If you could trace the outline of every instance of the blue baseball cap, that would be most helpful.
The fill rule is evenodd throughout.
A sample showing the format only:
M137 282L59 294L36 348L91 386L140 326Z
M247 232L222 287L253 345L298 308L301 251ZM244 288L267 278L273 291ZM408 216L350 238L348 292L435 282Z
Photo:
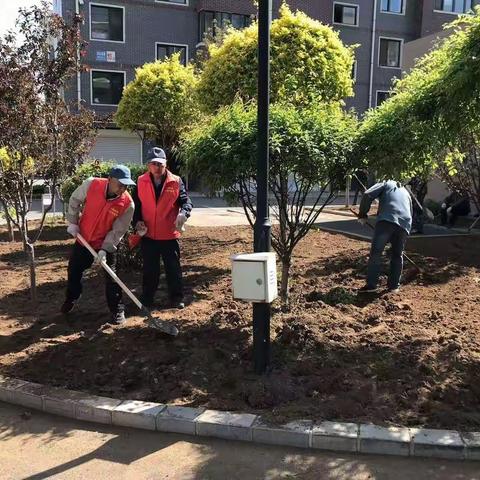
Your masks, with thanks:
M131 173L129 168L123 165L115 165L110 171L109 176L118 180L118 181L124 185L135 185L135 183L131 178Z

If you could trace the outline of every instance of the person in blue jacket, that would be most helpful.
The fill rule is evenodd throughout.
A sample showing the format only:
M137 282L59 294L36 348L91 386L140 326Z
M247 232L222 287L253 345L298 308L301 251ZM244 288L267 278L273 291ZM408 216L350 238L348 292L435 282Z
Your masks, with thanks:
M406 188L396 181L388 180L376 184L367 190L363 196L360 204L358 217L361 224L366 224L371 204L377 198L379 202L378 214L371 246L368 268L366 285L360 289L359 293L373 292L377 291L382 261L382 255L387 243L391 243L391 256L387 287L390 292L398 292L400 285L400 280L403 268L403 253L408 235L412 227L412 199Z

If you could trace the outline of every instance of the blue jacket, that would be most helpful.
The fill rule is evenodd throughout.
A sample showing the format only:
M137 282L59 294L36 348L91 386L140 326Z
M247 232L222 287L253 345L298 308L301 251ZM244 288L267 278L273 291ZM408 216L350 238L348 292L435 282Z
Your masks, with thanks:
M359 217L364 218L366 217L373 201L378 198L379 202L379 206L377 218L377 222L381 221L385 221L396 224L405 230L410 233L412 222L412 201L407 189L402 186L397 182L392 180L382 182L378 183L369 188L365 193L362 198L359 211Z

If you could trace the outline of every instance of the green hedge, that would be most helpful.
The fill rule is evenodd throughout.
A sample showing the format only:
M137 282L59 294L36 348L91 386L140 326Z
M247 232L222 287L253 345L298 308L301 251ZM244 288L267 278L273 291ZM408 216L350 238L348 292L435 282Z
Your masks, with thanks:
M113 162L105 162L94 161L85 163L78 167L74 175L66 179L66 181L62 184L61 191L62 197L65 203L68 203L70 197L74 190L85 180L90 177L96 177L107 178L110 170L114 164ZM132 177L136 183L139 176L146 172L146 165L132 164L127 164L131 171Z

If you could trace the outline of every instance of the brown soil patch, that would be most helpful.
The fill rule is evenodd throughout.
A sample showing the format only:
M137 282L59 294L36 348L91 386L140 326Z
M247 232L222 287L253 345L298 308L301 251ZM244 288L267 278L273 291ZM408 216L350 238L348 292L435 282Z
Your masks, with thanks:
M173 321L182 331L175 340L147 328L131 307L128 325L112 328L104 299L102 274L92 268L85 280L82 302L68 320L58 313L64 294L67 255L72 242L66 238L63 227L48 227L37 247L39 292L39 306L33 310L29 302L28 273L22 261L21 245L0 242L0 373L29 380L108 396L261 413L279 421L295 418L331 419L450 428L478 429L480 425L478 406L480 399L480 257L477 237L410 241L409 249L425 273L409 279L400 294L357 297L355 289L363 284L369 244L315 230L298 247L293 264L291 309L285 312L277 302L273 305L272 334L272 366L270 374L259 378L252 373L251 306L230 299L230 254L250 250L251 232L246 228L190 228L182 240L183 261L189 304L183 311L161 309L165 291L159 291L159 317ZM140 273L124 270L121 275L128 285L139 287Z

